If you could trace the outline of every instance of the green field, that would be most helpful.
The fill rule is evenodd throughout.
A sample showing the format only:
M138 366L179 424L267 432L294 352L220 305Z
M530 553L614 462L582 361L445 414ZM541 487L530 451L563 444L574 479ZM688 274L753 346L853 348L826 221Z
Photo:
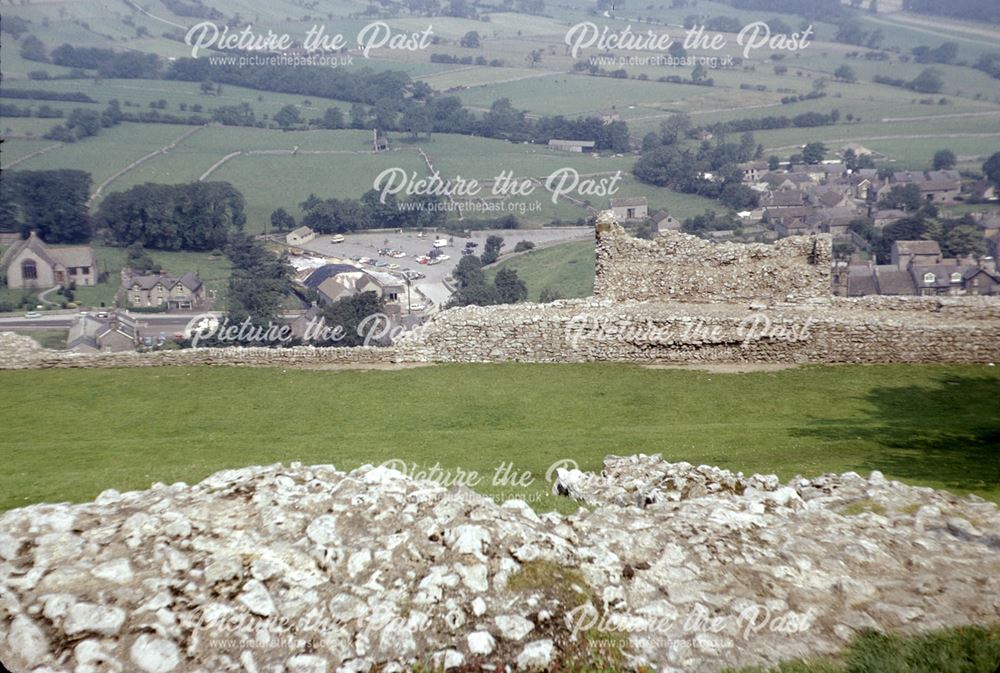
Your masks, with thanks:
M593 296L594 280L594 242L589 240L561 244L532 251L501 262L487 271L487 280L490 284L499 270L505 268L515 270L528 287L528 301L538 301L540 292L544 289L556 292L560 298L574 298ZM509 238L508 247L512 250L517 238L515 234Z
M543 474L554 461L572 457L584 470L599 470L605 454L661 453L669 460L713 464L747 472L775 472L783 479L826 472L881 470L890 477L964 493L972 491L1000 503L1000 415L996 405L1000 384L996 369L983 366L816 366L783 371L739 374L653 369L614 364L556 365L448 365L391 371L326 371L226 368L0 371L0 404L5 410L5 431L0 439L0 509L44 501L87 501L105 489L142 489L154 482L196 481L219 469L280 461L334 464L343 469L394 459L492 474L503 462L537 477L526 493L492 485L485 491L523 498L542 510L572 505L551 496Z

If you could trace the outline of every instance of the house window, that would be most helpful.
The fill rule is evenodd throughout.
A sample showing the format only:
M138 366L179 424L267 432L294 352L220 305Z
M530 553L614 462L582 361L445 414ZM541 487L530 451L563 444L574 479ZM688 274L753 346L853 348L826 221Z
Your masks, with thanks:
M35 280L38 278L37 271L37 267L35 261L31 260L27 260L22 263L22 280Z
M628 208L626 218L629 219L635 219L635 209L633 208Z
M77 274L77 268L75 267L69 267L68 271L70 276L76 276Z
M933 284L936 279L935 275L929 272L924 274L923 278L924 284Z
M391 301L397 301L398 297L398 293L389 293L387 298Z
M955 272L953 273L952 273L950 278L952 283L960 283L962 279L961 273Z
M89 265L84 267L79 267L78 271L80 275L89 275L90 273L90 269Z

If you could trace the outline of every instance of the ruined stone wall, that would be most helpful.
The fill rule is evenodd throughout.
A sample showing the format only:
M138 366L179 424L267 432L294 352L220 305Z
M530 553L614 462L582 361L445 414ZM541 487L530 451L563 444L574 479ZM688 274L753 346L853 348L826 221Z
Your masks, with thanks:
M564 300L545 305L529 304L451 309L386 348L235 348L89 355L44 350L28 337L0 332L0 369L83 367L87 368L186 365L274 366L373 365L433 362L566 362L609 361L655 363L859 363L902 362L1000 362L1000 298L873 297L856 299L830 298L793 303L775 302L714 303L613 301L605 299Z
M595 296L618 300L666 300L692 302L723 302L752 300L775 301L800 301L807 298L828 297L831 293L831 268L832 238L826 234L783 238L772 244L716 243L678 232L663 232L652 241L634 238L614 221L599 221L597 226Z
M895 301L884 302L828 299L799 304L709 304L583 300L562 301L547 305L519 305L504 307L467 307L446 312L417 332L408 335L395 346L400 360L489 362L496 361L556 362L609 361L656 363L738 362L765 363L991 362L1000 360L1000 299L979 298L943 300L918 298L911 302Z
M357 364L387 364L395 361L394 349L373 347L350 347L317 348L308 346L289 348L204 348L147 352L97 353L78 353L44 349L29 337L0 331L0 369L47 368L97 368L214 365L239 366L279 366Z
M276 465L221 471L192 486L155 484L144 492L103 491L92 503L34 505L0 514L0 658L12 671L202 673L458 670L479 670L487 662L538 673L578 656L597 656L579 644L596 631L615 638L625 656L614 669L713 672L729 666L775 666L782 660L834 653L866 628L913 634L946 626L993 623L1000 615L1000 513L994 503L889 481L879 472L794 478L783 485L775 475L748 475L645 456L608 457L600 474L558 469L555 491L591 505L570 515L534 512L524 500L496 501L458 486L449 488L383 467L364 466L346 475L330 465ZM870 503L871 512L851 511L859 503ZM772 620L785 628L759 628Z

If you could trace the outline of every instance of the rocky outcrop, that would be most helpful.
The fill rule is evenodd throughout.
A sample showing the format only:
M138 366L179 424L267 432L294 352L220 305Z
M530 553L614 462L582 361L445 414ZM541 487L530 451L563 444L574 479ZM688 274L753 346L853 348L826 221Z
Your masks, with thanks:
M543 671L556 660L613 651L618 671L645 661L659 671L713 671L730 664L762 664L839 648L859 630L870 627L907 632L1000 618L1000 515L995 504L852 473L779 483L774 476L750 476L641 456L608 459L601 475L560 471L554 488L591 505L570 516L538 514L516 499L500 505L460 487L449 489L371 465L346 474L328 466L276 465L219 472L194 486L158 484L143 492L104 492L91 503L33 505L0 516L0 659L13 671L271 672L304 673L410 670L416 661L442 669Z

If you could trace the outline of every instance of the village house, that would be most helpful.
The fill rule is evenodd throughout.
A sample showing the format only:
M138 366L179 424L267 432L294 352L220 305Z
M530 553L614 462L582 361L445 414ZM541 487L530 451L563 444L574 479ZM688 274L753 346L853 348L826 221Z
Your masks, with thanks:
M406 292L405 282L393 275L375 271L370 271L348 264L328 264L312 271L302 283L305 287L316 291L320 304L328 305L340 300L368 291L375 292L384 302L387 316L399 316L403 310L401 300Z
M887 196L894 186L916 185L925 200L936 203L952 203L961 192L961 182L959 172L952 170L941 170L939 171L897 171L892 174L891 178L885 179L875 194L877 200Z
M132 308L163 308L167 310L191 310L200 306L205 301L205 293L202 281L196 273L188 272L178 278L168 273L140 275L127 268L122 271L120 286L116 298L119 303Z
M911 266L910 270L919 295L947 295L956 296L969 294L976 295L986 295L1000 293L1000 277L983 266L953 263L946 263L924 266Z
M7 249L0 261L0 268L6 280L7 287L14 289L24 289L47 288L74 284L78 286L92 286L98 283L97 263L92 248L88 246L53 247L46 244L34 231L27 239L20 240Z
M120 352L134 350L138 342L135 322L120 316L112 312L108 318L99 318L89 314L82 314L76 317L68 332L66 349L80 352Z
M742 182L749 184L756 183L769 171L769 166L767 162L759 161L741 163L737 166L742 170L743 175Z
M305 244L313 240L316 235L314 231L307 226L301 226L287 233L285 239L287 245L297 247Z
M1000 278L991 259L984 259L976 261L962 261L951 259L939 264L911 265L907 268L900 268L894 264L876 265L870 262L866 265L850 265L846 274L834 272L834 290L837 295L853 297L877 294L903 296L924 295L922 296L947 295L951 296L1000 294Z
M616 198L610 199L609 204L610 208L620 220L642 220L648 218L648 206L646 197L627 197L623 198Z
M664 231L681 231L682 223L669 214L666 210L662 210L654 213L651 217L654 233L658 233Z
M810 225L811 229L824 233L829 233L836 239L845 239L850 237L849 230L850 224L861 217L857 210L853 206L849 207L835 207L819 209L806 218L806 223Z
M882 228L907 216L904 211L896 209L882 209L873 211L870 216L875 227Z
M890 248L890 256L891 264L900 269L907 269L911 266L924 266L940 264L943 256L938 243L932 240L922 240L910 241L896 240Z
M809 200L811 204L818 208L839 208L848 207L854 209L855 207L852 191L849 186L839 185L831 185L829 186L818 187L810 193Z

